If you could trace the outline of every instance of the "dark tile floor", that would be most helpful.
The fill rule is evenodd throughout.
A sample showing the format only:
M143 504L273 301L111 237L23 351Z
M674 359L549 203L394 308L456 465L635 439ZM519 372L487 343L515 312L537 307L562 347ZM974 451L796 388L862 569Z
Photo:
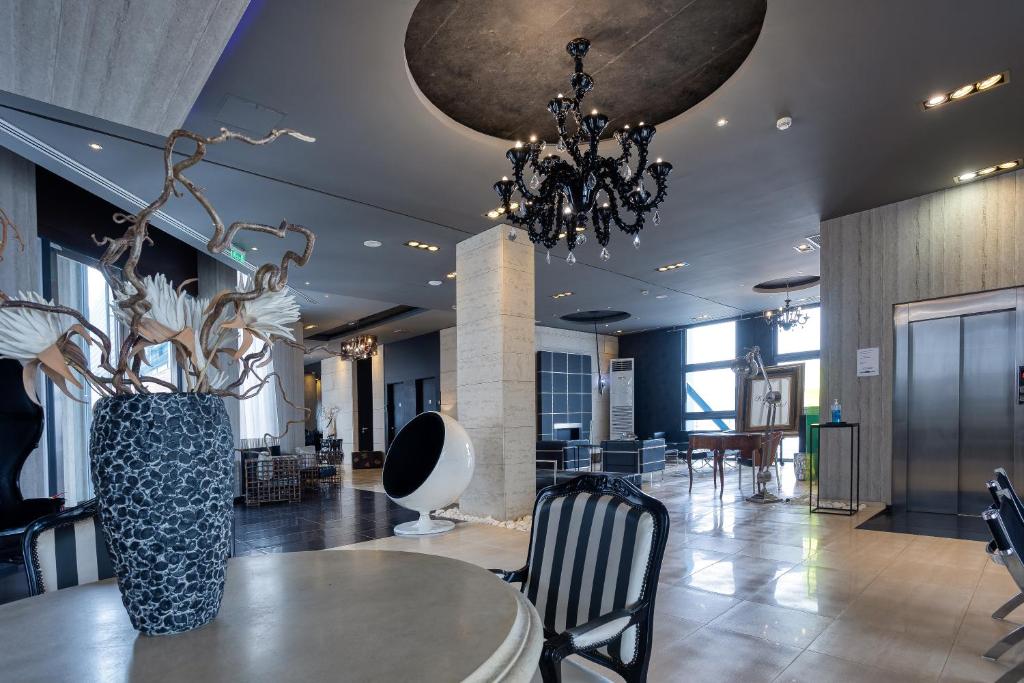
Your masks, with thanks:
M393 527L399 523L416 520L417 513L398 507L383 494L350 488L333 487L315 491L304 491L300 503L278 503L254 507L236 504L234 520L234 556L240 556L325 549L393 535ZM0 604L28 596L23 565L5 563L0 565Z
M991 540L991 535L985 523L980 517L961 515L909 512L904 509L889 506L857 527L859 529L967 540L986 541Z

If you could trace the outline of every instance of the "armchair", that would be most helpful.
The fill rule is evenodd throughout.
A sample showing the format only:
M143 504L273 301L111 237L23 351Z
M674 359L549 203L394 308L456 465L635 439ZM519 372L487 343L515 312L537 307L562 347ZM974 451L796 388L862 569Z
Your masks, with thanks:
M114 577L114 572L98 517L98 504L95 498L74 507L36 520L29 525L25 532L23 542L23 553L29 591L31 596Z
M996 610L991 616L995 619L1003 619L1024 602L1024 563L1020 557L1024 549L1024 518L1020 502L1004 470L996 469L996 480L987 483L994 502L982 515L989 528L993 539L985 549L992 561L1005 567L1016 585L1019 592ZM983 654L984 659L997 660L1010 649L1024 640L1024 626L1019 626L1005 635ZM1019 663L998 679L997 683L1006 683L1020 680L1024 675L1024 663Z
M663 504L620 477L584 473L564 483L543 489L535 503L531 538L526 567L513 571L491 570L508 583L517 583L541 615L546 639L539 667L544 683L561 681L561 661L574 653L614 671L631 683L645 680L650 659L656 590L669 529L669 516Z
M0 359L0 527L0 536L13 536L21 533L29 523L36 519L59 511L65 500L58 498L24 499L18 483L22 467L29 456L39 443L43 429L43 409L31 401L23 388L21 363L11 359Z

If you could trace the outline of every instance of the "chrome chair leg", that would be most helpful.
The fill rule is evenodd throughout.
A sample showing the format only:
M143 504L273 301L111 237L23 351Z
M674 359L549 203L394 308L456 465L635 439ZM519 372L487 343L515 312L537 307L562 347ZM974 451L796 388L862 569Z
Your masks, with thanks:
M1012 647L1024 640L1024 626L1019 626L1001 639L994 645L982 656L986 659L993 660L997 659Z
M1024 662L1021 662L1013 667L997 679L995 683L1017 683L1023 679L1024 679Z
M1011 598L993 613L992 614L992 619L1004 619L1011 612L1018 607L1024 604L1024 591Z

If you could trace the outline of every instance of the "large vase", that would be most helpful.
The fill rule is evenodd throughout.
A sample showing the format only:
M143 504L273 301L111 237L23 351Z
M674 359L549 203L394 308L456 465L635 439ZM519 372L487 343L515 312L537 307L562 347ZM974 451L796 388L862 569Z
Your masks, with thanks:
M169 393L104 397L95 404L90 443L92 475L99 502L101 522L125 608L135 629L150 636L188 631L210 622L217 615L223 594L226 564L229 553L232 515L233 439L229 419L221 398L209 394Z

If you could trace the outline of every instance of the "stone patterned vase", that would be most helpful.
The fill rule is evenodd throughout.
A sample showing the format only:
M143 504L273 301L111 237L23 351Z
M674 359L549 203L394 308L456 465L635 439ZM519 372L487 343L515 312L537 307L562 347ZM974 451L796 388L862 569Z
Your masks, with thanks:
M168 393L104 397L95 404L90 443L92 478L98 496L101 521L124 605L134 627L144 634L153 635L184 632L205 625L217 615L223 595L226 563L229 553L232 515L233 435L222 398L207 394Z

